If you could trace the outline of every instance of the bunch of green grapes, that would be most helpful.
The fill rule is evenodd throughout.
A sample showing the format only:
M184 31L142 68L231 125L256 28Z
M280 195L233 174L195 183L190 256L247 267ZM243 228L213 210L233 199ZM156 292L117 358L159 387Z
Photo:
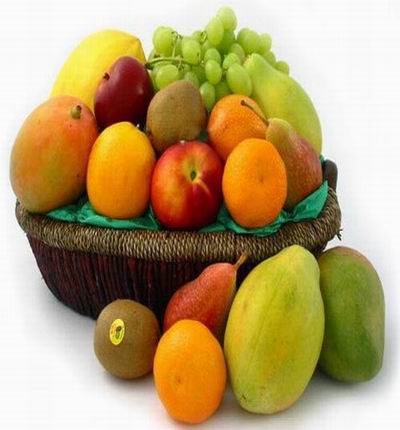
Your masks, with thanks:
M274 67L284 73L289 74L289 65L283 61L276 61L275 55L271 50L271 37L268 33L260 34L248 28L243 28L236 35L237 20L234 11L228 7L222 7L202 31L196 31L190 36L182 36L170 27L161 26L156 29L153 35L153 47L147 66L151 71L151 76L155 89L159 90L178 80L188 80L200 89L206 108L210 111L216 102L223 97L232 93L252 96L252 82L243 64L247 56L253 53L259 53Z

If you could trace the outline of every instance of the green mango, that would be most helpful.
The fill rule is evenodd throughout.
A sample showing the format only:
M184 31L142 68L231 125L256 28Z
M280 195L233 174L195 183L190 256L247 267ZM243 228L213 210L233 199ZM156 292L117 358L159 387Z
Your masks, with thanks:
M269 64L267 60L258 54L252 54L247 59L244 65L252 81L253 91L251 96L258 104L267 118L280 118L289 122L302 137L309 142L319 156L321 152L322 144L322 133L319 118L315 108L311 100L303 88L292 78L286 74L279 71Z
M325 308L325 316L326 320L324 340L319 363L319 367L327 374L335 379L346 382L359 382L366 381L374 377L381 370L384 348L384 330L385 310L383 289L377 273L370 262L361 253L346 247L335 247L323 253L319 259L321 278L320 286Z
M322 344L324 329L324 311L319 285L319 269L317 261L311 253L297 244L285 249L273 257L266 260L255 267L244 280L234 300L228 319L224 342L224 349L232 388L236 398L242 407L251 412L269 414L284 410L293 404L303 393L316 367Z

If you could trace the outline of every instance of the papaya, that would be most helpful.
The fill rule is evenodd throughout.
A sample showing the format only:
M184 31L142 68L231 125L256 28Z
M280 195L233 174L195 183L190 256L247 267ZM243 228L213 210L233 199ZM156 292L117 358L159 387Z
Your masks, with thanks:
M243 281L234 300L229 314L224 341L224 347L231 384L236 399L245 410L256 413L271 414L286 409L296 402L304 391L316 367L322 344L324 329L324 311L319 285L319 269L317 261L309 251L294 244L256 266Z
M83 39L69 55L58 74L51 92L51 96L67 95L76 97L80 99L94 112L94 96L99 83L104 75L117 60L123 56L128 56L133 57L142 63L145 63L145 56L141 42L137 37L128 33L122 31L110 29L96 31Z
M384 346L384 337L385 311L384 296L381 282L377 273L368 259L358 252L350 248L340 246L331 249L322 254L319 260L320 271L321 275L320 284L325 310L325 334L319 364L320 369L334 379L346 382L360 382L370 380L378 373L382 365Z

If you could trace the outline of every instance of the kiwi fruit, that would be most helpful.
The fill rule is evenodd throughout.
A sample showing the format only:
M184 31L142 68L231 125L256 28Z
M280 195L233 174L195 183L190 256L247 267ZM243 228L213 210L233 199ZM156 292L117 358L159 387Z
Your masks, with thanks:
M116 377L127 379L132 379L140 377L152 371L153 361L160 334L159 324L154 314L150 309L139 303L132 300L116 300L104 308L97 319L94 336L94 351L99 361L106 370Z
M159 154L166 150L168 147L183 140L193 140L197 138L202 130L206 127L206 110L199 90L192 82L181 80L173 83L156 93L150 103L147 114L146 131L154 147Z

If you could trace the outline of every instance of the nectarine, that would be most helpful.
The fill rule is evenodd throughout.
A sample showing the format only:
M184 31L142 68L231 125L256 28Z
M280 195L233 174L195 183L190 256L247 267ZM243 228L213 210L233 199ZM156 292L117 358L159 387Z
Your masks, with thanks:
M179 142L168 148L159 159L154 170L151 189L151 202L154 213L162 225L170 229L198 229L214 221L222 201L222 182L223 166L222 162L214 150L207 144L199 141Z

